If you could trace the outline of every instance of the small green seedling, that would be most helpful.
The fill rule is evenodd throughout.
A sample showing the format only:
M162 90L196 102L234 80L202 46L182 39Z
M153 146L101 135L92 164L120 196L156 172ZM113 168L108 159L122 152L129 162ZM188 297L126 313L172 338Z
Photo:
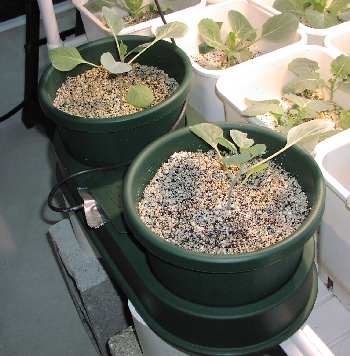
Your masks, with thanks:
M341 55L332 61L331 66L331 77L327 80L322 79L319 72L319 66L317 62L306 58L297 58L290 62L288 66L289 71L294 74L294 78L283 88L283 98L288 100L291 104L291 107L287 107L278 100L275 99L258 101L246 99L247 109L243 111L243 115L250 117L270 113L274 117L281 128L288 129L309 120L316 118L321 112L338 112L340 128L345 129L350 128L350 111L344 110L335 104L333 101L336 90L342 90L350 93L350 56ZM330 100L320 100L303 97L305 91L313 92L324 89L328 91Z
M247 134L238 130L230 130L230 136L233 142L226 139L223 135L223 130L215 125L207 123L198 124L190 127L191 132L203 140L215 150L219 161L226 172L231 182L231 187L228 201L230 201L233 188L240 179L242 179L241 184L245 184L252 175L258 174L268 168L268 162L294 145L317 139L320 136L332 131L334 126L332 122L328 120L313 120L301 124L290 129L287 135L287 140L286 144L283 148L266 158L252 165L251 161L265 154L267 149L265 144L255 144L254 140L247 137ZM219 147L225 149L225 154L220 151Z
M97 12L101 11L103 7L112 7L116 6L126 11L128 15L134 18L141 18L144 14L148 12L153 13L158 13L157 8L154 3L148 4L144 4L144 0L89 0L85 6L88 9L92 12ZM167 5L163 5L161 10L165 13L171 12L171 7Z
M128 51L127 45L117 37L119 33L124 27L124 22L120 16L113 10L107 7L103 7L102 11L105 19L113 34L119 56L119 61L116 61L112 54L108 52L103 53L100 58L101 66L111 73L116 75L126 73L132 70L131 64L146 51L159 41L165 38L178 38L184 36L187 31L187 26L183 23L175 21L164 25L157 29L155 38L152 42L140 45ZM85 60L76 48L57 48L49 51L49 57L54 68L61 71L70 71L80 64L87 64L98 68L98 65ZM136 87L133 86L128 90L132 92L127 97L128 103L136 107L149 107L153 101L154 97L150 93L151 89L144 85ZM132 101L136 98L139 98L143 94L147 100L140 100ZM127 63L125 59L136 53ZM151 97L152 101L150 102Z
M287 13L292 14L300 18L303 23L314 28L327 28L338 24L350 20L350 0L333 0L330 2L326 0L275 0L273 7L283 13Z
M244 15L237 11L232 10L228 12L229 22L232 30L228 34L226 40L222 39L221 32L222 23L216 22L208 18L201 20L198 25L198 29L203 43L199 45L199 52L203 54L215 50L224 51L227 62L231 65L243 62L254 57L254 54L250 48L254 44L263 39L275 42L282 42L290 40L295 34L298 28L299 22L295 16L288 14L284 14L276 15L268 19L263 25L261 34L259 37L256 30L252 26Z
M340 55L331 62L331 77L327 80L322 79L319 72L319 66L317 62L306 58L297 58L288 64L288 70L296 76L283 88L283 93L291 93L300 94L307 90L316 91L314 90L326 88L329 92L330 100L333 100L335 91L339 89L350 93L350 56Z

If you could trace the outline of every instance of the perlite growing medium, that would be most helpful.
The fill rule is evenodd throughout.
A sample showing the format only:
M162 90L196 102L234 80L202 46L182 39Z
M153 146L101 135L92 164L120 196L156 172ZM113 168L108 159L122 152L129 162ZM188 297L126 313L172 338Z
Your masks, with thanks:
M150 106L154 106L164 101L172 95L179 85L176 80L170 77L162 70L155 67L137 64L132 64L132 70L127 73L116 75L111 74L102 67L94 68L74 77L68 77L57 91L53 104L56 108L73 115L81 117L92 118L105 118L129 115L144 110L130 105L127 101L127 93L129 88L134 85L141 84L148 86L152 91L154 96L154 100Z
M309 213L309 206L307 197L296 179L275 163L270 162L267 170L251 177L245 184L236 184L233 190L229 205L228 200L230 185L229 178L216 158L213 150L208 152L175 152L161 167L145 189L143 197L138 206L138 211L142 220L158 237L178 246L191 251L210 254L239 254L257 251L268 247L283 240L295 232Z

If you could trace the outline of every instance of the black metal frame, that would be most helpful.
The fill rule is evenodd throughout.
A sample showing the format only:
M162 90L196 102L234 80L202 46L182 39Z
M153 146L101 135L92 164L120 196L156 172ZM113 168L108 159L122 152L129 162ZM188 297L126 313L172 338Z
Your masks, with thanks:
M40 39L40 11L36 0L25 0L26 29L25 52L25 70L24 93L24 101L18 105L2 117L0 121L3 121L9 118L18 111L23 108L22 115L22 121L27 128L31 128L37 124L42 124L47 131L52 133L53 125L50 121L46 119L42 112L38 103L38 81L39 59L39 47L47 43L46 38ZM76 23L74 28L64 31L60 33L62 39L64 39L68 36L73 35L79 35L84 33L84 27L79 12L76 10Z

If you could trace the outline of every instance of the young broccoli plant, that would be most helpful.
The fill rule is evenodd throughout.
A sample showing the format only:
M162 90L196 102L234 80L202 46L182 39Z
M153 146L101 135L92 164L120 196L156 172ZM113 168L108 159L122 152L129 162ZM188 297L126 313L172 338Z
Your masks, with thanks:
M287 41L295 35L299 24L298 20L295 16L288 14L284 14L276 15L268 19L263 25L261 34L259 37L256 31L244 15L237 11L232 10L228 12L228 17L231 30L228 34L226 39L222 39L221 30L222 24L207 18L200 21L198 25L199 33L203 42L199 46L199 53L205 54L214 50L218 50L225 53L225 61L230 65L232 65L243 62L254 57L251 46L264 39L274 42L280 42Z
M335 92L339 89L350 93L350 57L345 55L340 55L331 62L331 77L327 80L323 80L320 76L318 62L305 58L298 58L289 63L288 68L289 71L294 74L295 78L290 81L283 89L283 93L290 93L301 94L305 91L315 91L321 89L327 89L329 92L329 99L333 101Z
M153 13L158 13L157 7L152 3L148 4L144 4L144 0L89 0L85 6L88 9L93 12L97 12L101 11L103 7L114 7L116 6L124 10L133 18L141 18L144 14L148 12ZM162 6L162 12L167 13L171 11L171 6Z
M327 28L338 24L350 20L350 0L333 0L330 2L326 0L275 0L273 7L283 13L288 13L297 16L306 25L315 28Z
M230 136L233 142L230 141L224 137L222 129L212 124L206 123L195 125L190 127L191 132L203 140L215 150L218 159L231 182L231 186L228 198L228 206L229 206L233 187L241 180L241 184L245 184L252 175L258 174L267 169L269 161L281 154L296 144L303 143L317 139L319 136L327 133L333 129L333 123L328 120L312 120L301 124L289 130L286 144L282 149L254 164L250 162L265 154L267 148L265 144L255 144L254 139L248 138L247 133L237 130L230 130ZM224 154L218 147L225 149Z
M342 108L334 102L334 97L336 90L342 90L350 93L350 57L342 55L332 61L331 66L331 77L327 80L322 79L319 72L319 66L317 62L306 58L298 58L289 63L288 68L294 77L283 89L283 95L281 100L265 100L259 101L246 99L247 109L243 111L243 115L253 117L255 116L260 117L266 115L276 122L277 130L286 131L292 127L309 120L321 118L328 118L333 120L336 124L337 128L342 129L350 128L350 111ZM318 93L327 92L324 96Z
M141 55L159 41L165 38L178 38L184 36L187 31L187 26L183 23L175 21L162 26L157 29L155 38L152 42L146 43L129 50L127 46L118 36L119 32L124 28L124 22L113 9L107 7L103 7L102 11L105 19L113 34L120 60L116 60L111 52L106 52L101 55L100 60L101 66L110 73L116 75L126 73L132 70L131 64ZM66 47L53 49L49 51L49 57L54 68L61 71L70 71L80 64L87 64L95 67L99 66L84 59L76 48L70 48ZM152 104L154 97L150 93L150 89L144 85L139 85L130 87L127 97L129 104L134 106L143 108L148 107ZM127 62L125 60L133 54L136 54ZM139 99L143 96L144 100Z

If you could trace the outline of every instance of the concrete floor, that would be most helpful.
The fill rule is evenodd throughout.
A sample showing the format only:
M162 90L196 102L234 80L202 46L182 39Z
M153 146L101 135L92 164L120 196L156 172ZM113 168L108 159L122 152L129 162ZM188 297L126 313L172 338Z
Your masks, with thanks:
M51 166L49 142L46 137L35 129L26 130L17 116L0 125L0 283L0 356L75 356L79 355L96 356L97 354L78 316L48 242L46 234L50 225L58 221L61 216L51 213L45 206L45 201L53 180L53 170Z

